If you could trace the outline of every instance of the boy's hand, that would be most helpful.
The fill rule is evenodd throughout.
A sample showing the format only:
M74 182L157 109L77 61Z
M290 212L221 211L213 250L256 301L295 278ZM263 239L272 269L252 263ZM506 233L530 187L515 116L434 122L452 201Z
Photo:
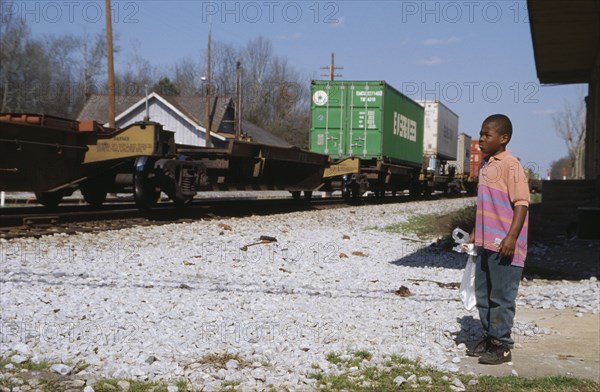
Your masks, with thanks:
M507 235L500 243L498 247L498 251L502 257L511 257L515 254L516 241L519 234L522 228L527 214L528 208L522 205L514 207L514 213L510 228Z
M498 251L499 251L501 257L511 257L513 256L515 252L516 242L516 238L512 236L509 235L503 239L498 247Z

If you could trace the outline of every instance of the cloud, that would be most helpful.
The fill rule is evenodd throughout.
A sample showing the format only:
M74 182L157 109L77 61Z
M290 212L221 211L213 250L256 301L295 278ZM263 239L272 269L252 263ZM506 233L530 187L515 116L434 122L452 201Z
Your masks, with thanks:
M557 112L556 111L555 109L541 109L533 111L533 114L538 115L551 115Z
M451 37L438 39L434 38L427 39L422 43L427 46L438 45L448 45L460 42L461 40L458 38L454 36Z
M341 28L345 27L345 17L343 16L341 16L336 19L336 22L332 23L332 27L335 28Z
M279 37L280 40L299 40L303 38L303 37L302 33L296 32L289 35L284 35Z
M432 57L425 59L421 59L417 61L417 64L421 65L425 65L428 66L441 64L442 60L437 56L432 56Z

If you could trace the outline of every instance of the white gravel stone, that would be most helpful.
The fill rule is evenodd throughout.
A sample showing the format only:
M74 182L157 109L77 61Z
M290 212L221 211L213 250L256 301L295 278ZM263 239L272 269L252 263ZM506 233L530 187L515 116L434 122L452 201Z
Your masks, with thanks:
M59 374L64 376L69 374L72 370L73 369L69 366L62 364L54 364L49 368L53 371Z
M17 355L13 355L10 359L12 363L16 364L20 364L25 362L27 361L27 357L22 355L18 355L17 353Z
M94 388L93 387L88 385L89 386L86 386L83 390L83 392L95 392Z
M397 386L401 386L403 384L407 382L406 378L405 378L402 376L397 376L393 381Z
M461 357L466 347L454 342L475 340L482 333L477 319L465 329L459 321L474 317L462 307L457 291L443 288L432 282L460 282L466 257L429 246L436 238L413 241L414 233L387 233L380 228L406 221L411 215L436 213L442 214L474 204L472 198L353 207L264 216L199 221L66 236L2 240L3 261L0 265L0 320L11 320L15 327L0 340L0 351L57 363L85 361L92 378L171 380L182 378L216 390L227 377L267 390L270 382L278 391L284 383L299 385L289 390L311 389L315 382L307 377L317 363L324 372L337 369L325 359L332 351L353 358L351 352L364 349L373 355L368 365L382 365L392 355L400 355L444 371L459 371L452 358ZM600 286L595 278L581 281L549 282L538 280L523 282L519 290L518 307L564 307L583 314L596 312ZM207 354L234 353L253 365L243 366L230 361L221 371L197 361ZM554 332L529 324L516 326L515 331L528 339ZM278 241L242 248L257 241L261 235L275 237ZM404 298L393 293L403 285L413 294ZM228 225L232 230L224 230L219 224Z
M85 386L86 382L85 381L80 379L76 379L76 380L71 381L71 385L76 388L80 388Z
M466 388L460 379L456 378L454 378L451 383L451 389L453 389L455 391L465 391L466 389Z

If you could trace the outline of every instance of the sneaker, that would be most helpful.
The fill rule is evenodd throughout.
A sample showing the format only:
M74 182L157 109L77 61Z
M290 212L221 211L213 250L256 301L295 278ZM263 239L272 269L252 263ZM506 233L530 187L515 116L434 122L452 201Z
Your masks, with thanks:
M468 349L466 353L468 356L475 357L479 357L489 350L490 343L489 338L486 336L476 344L472 349Z
M496 345L492 343L490 343L488 351L481 355L478 362L482 364L489 364L493 365L495 364L499 364L511 361L512 357L510 348L505 344Z

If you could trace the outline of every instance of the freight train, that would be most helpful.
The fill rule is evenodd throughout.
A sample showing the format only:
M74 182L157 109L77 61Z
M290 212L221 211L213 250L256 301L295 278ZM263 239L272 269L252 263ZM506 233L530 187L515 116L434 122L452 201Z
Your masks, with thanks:
M414 101L383 81L316 81L311 82L311 123L309 148L313 152L330 155L332 163L326 173L322 190L331 192L340 190L345 197L357 197L369 191L380 197L389 192L394 194L408 190L412 194L430 194L436 190L448 193L456 193L474 189L473 183L469 183L468 165L458 165L457 156L469 155L469 149L458 154L458 116L439 101Z
M44 115L30 114L0 114L0 191L35 191L39 203L50 207L58 205L64 197L79 189L87 202L94 205L102 204L109 192L130 192L140 208L153 208L162 191L177 205L182 206L188 203L198 191L241 189L266 190L286 190L297 193L310 191L320 186L328 160L328 156L291 147L280 147L240 140L229 134L221 147L201 147L174 143L174 132L163 129L161 124L149 121L137 122L118 130L103 127L94 121L77 121Z
M0 191L34 191L40 204L52 207L58 205L64 197L79 189L87 202L93 205L102 205L108 193L130 192L140 208L152 208L164 192L178 207L188 204L198 192L216 190L288 190L296 200L303 194L309 199L315 189L329 193L338 190L346 197L358 197L370 191L379 196L407 191L413 194L429 194L435 191L460 192L468 188L467 164L462 164L456 157L469 152L468 139L461 139L463 151L457 154L458 116L438 101L413 101L383 81L312 81L310 150L270 145L241 140L232 134L221 134L226 141L217 147L194 146L175 143L174 133L151 121L136 122L121 129L111 129L92 121L78 121L37 114L0 114Z

